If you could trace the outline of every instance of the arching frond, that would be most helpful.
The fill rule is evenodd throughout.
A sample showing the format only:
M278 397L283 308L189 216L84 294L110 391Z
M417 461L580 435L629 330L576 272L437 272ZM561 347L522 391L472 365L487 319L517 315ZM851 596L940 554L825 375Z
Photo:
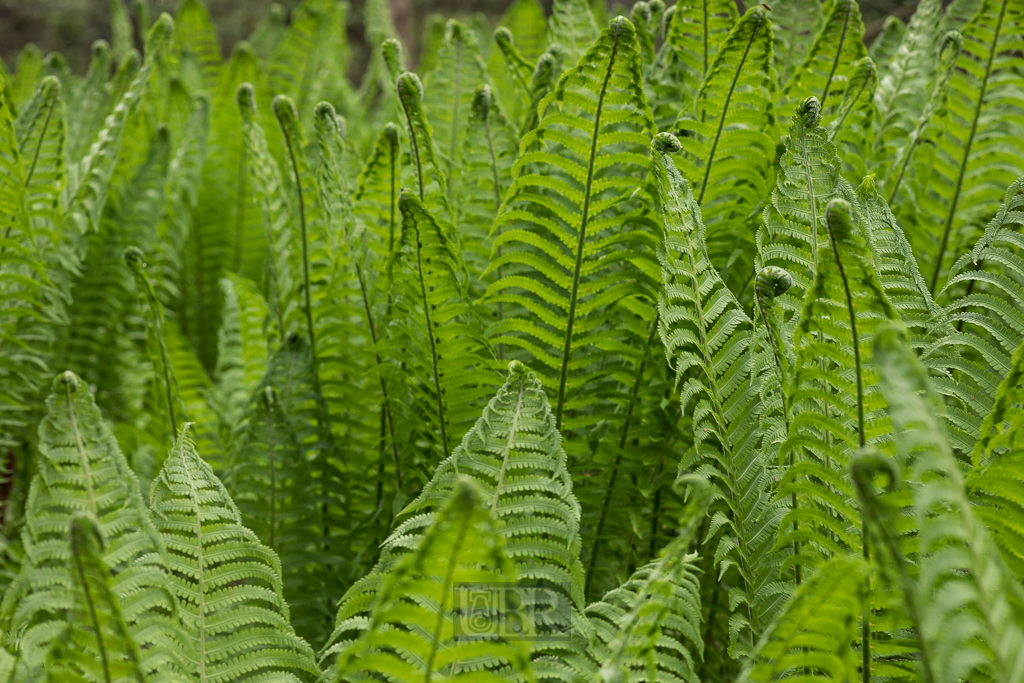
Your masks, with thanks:
M197 453L186 422L152 487L149 500L154 524L165 545L169 579L180 600L182 624L196 651L199 680L251 682L265 680L270 676L291 673L303 680L312 680L318 673L310 646L294 635L282 589L280 561L274 551L263 545L252 531L242 525L240 514L222 483Z
M980 676L997 681L1015 681L1024 669L1024 635L1019 626L1020 586L1003 563L996 546L976 514L966 490L960 467L943 435L938 398L931 391L921 367L894 328L888 328L878 335L874 350L894 427L897 452L913 467L915 516L917 525L920 574L917 578L917 603L921 610L918 628L931 656L928 661L935 681L951 682ZM955 620L956 628L946 627Z
M758 423L760 398L751 370L751 323L710 262L705 244L701 212L689 188L668 155L679 148L679 143L666 133L654 138L655 166L665 204L666 238L660 253L664 291L659 305L661 338L681 392L682 413L693 415L694 449L680 464L681 470L693 469L711 482L715 499L723 502L714 513L712 529L703 543L718 539L714 560L723 576L732 566L739 574L739 585L730 597L732 648L749 652L787 591L777 584L782 558L771 548L785 508L772 500L772 484L760 449Z
M1024 96L1013 77L1020 41L1020 26L1024 19L1024 8L1005 0L990 0L982 3L975 18L962 30L964 43L947 89L944 112L929 139L928 153L921 155L913 162L916 197L901 193L896 204L911 201L921 206L921 229L916 235L915 250L924 254L923 265L932 293L936 294L956 255L978 237L990 206L994 205L1006 186L1024 172L1024 127L1017 118L1024 112Z
M178 8L175 22L176 28L172 50L174 55L179 62L178 67L191 91L204 90L212 94L217 87L220 77L223 60L215 26L212 22L207 8L203 0L184 0Z
M87 513L79 513L71 518L70 531L69 573L72 578L73 603L68 612L68 625L55 639L46 657L45 670L50 682L65 681L69 683L104 681L110 683L144 683L150 679L144 674L140 648L123 617L120 597L111 585L111 571L104 559L106 549L97 520Z
M0 613L6 632L16 635L23 662L31 669L41 665L48 645L63 629L68 611L74 609L75 593L68 544L68 519L78 511L94 515L107 545L101 554L111 573L111 589L121 604L126 625L143 650L143 672L186 673L192 649L181 639L177 601L167 581L162 556L165 551L141 497L139 485L86 387L76 375L66 372L56 377L40 429L39 458L28 501L22 541L26 556L21 573L4 597Z
M774 27L774 57L779 82L784 84L788 83L793 72L803 61L826 19L822 3L811 0L783 0L774 4L771 15Z
M221 279L224 305L221 328L218 335L218 359L216 374L220 404L227 425L238 424L245 406L262 376L269 360L269 352L266 330L269 312L266 302L254 283L234 274Z
M792 599L771 625L741 676L739 681L765 683L792 678L803 681L828 681L836 683L858 679L856 651L853 646L857 638L856 624L861 605L861 591L870 569L860 558L839 555L821 567L813 577L801 584Z
M697 93L693 110L684 109L675 124L682 147L680 170L691 183L707 227L707 246L710 258L728 282L745 278L753 252L753 235L747 224L762 200L768 194L769 170L775 158L774 128L776 124L774 109L775 89L772 30L767 11L759 6L750 9L730 32L710 66ZM740 275L729 278L729 272L734 266Z
M874 135L875 104L874 95L878 79L875 65L869 56L855 62L841 102L829 127L830 138L836 145L843 160L844 176L852 182L856 182L865 176L870 165L872 140Z

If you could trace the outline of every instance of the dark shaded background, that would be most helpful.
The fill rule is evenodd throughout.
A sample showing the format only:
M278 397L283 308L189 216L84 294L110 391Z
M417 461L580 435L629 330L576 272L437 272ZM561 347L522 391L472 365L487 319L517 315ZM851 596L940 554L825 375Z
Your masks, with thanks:
M34 42L45 53L56 50L64 54L74 72L84 72L92 42L100 37L110 41L110 0L0 0L0 56L12 68L22 46ZM455 16L481 12L495 23L512 0L391 0L392 11L404 42L416 55L418 39L428 16L433 13ZM248 36L273 3L269 0L206 0L218 29L221 42L227 52L234 43ZM917 0L860 0L869 41L880 29L884 18L892 13L906 20ZM350 0L348 32L353 52L352 76L359 78L368 48L363 43L362 16L363 0ZM179 0L142 0L148 3L152 16L164 11L173 13ZM632 5L633 1L609 0L610 12L613 17ZM294 7L300 0L277 0L286 10ZM125 4L133 7L136 0L127 0ZM547 8L552 0L540 0Z

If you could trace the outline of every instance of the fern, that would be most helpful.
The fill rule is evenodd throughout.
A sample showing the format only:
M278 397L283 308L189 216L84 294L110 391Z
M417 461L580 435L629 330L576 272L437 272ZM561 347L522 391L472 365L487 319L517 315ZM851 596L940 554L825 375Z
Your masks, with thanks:
M778 605L773 605L786 590L775 583L782 559L765 545L773 536L785 509L771 500L771 485L759 447L756 415L760 409L758 392L751 373L751 323L708 260L701 214L689 186L673 165L669 153L679 149L679 143L666 133L655 138L655 166L665 200L666 240L661 252L664 292L660 305L660 331L666 354L676 374L684 415L692 404L694 447L679 468L693 468L712 482L715 499L723 501L723 509L714 511L713 528L728 530L724 536L709 530L706 542L719 535L715 559L723 575L734 565L740 573L740 584L729 599L734 614L730 628L731 647L751 647Z
M182 2L177 11L176 26L173 51L180 63L178 67L191 91L204 90L211 93L215 90L220 79L222 64L221 50L217 37L216 29L213 25L207 8L202 0L188 0Z
M552 43L557 43L561 45L567 50L570 61L575 62L598 40L600 31L591 8L585 0L555 0L552 5L550 18L548 24L548 40Z
M919 188L916 199L922 210L922 223L933 227L929 230L921 230L915 248L927 256L924 268L933 294L938 292L940 279L947 273L954 256L977 237L984 215L983 208L995 203L1005 187L1024 170L1013 158L1022 152L1022 131L1011 113L1021 111L1024 104L1020 91L1003 75L1011 73L1014 61L1013 54L1019 45L1019 26L1023 10L1012 3L991 0L982 4L975 17L963 30L964 45L948 86L944 114L929 138L934 141L927 154L913 162L916 183ZM1009 154L1005 162L989 164L991 155Z
M113 682L131 681L142 683L150 679L143 672L140 648L125 621L119 597L110 584L110 568L104 560L104 545L98 521L87 514L79 513L72 517L70 528L69 573L73 577L74 593L73 607L69 611L68 625L57 637L47 654L45 667L49 680L73 682L99 680Z
M892 327L879 335L874 349L884 380L883 386L896 432L896 446L903 457L911 460L916 486L914 505L919 538L920 574L917 580L917 604L921 606L920 623L916 624L928 649L935 680L952 681L980 675L993 680L1015 680L1024 665L1014 604L1020 599L1018 585L1003 564L995 544L976 517L964 486L963 476L946 440L935 408L939 401L929 388L923 371ZM943 628L955 614L959 628ZM937 594L941 599L921 599Z
M167 582L162 557L164 549L142 500L139 485L87 389L78 377L67 371L55 378L45 417L40 424L39 464L29 495L22 541L27 556L20 575L5 595L0 612L6 632L17 635L17 644L26 665L33 669L41 664L48 645L61 632L65 613L74 607L73 573L68 564L68 520L76 511L95 515L107 544L102 556L111 571L111 589L122 605L125 622L144 653L143 672L186 672L191 650L181 638L177 602Z
M785 109L812 96L817 98L823 115L829 117L836 111L848 86L856 62L867 55L863 40L864 28L857 3L852 0L843 0L829 4L829 12L821 29L800 66L792 72L790 79L781 92L779 106Z
M199 680L258 681L274 675L309 679L318 673L311 648L292 632L288 607L282 594L280 562L274 552L261 544L253 532L241 525L240 514L223 485L197 453L186 422L152 487L150 498L154 525L166 545L169 577L180 601L184 627L196 649Z
M869 56L856 61L849 79L842 101L830 126L829 136L836 144L844 161L844 176L853 183L866 175L873 134L873 121L875 117L875 106L873 98L877 83L877 74L875 65Z
M804 0L784 0L775 4L772 10L773 23L776 27L774 31L774 57L779 82L788 83L793 70L800 65L825 21L824 9L821 3ZM872 47L882 41L880 37Z
M417 76L410 72L405 72L397 78L396 88L406 124L405 130L407 155L403 159L408 184L414 188L419 198L438 219L454 225L456 220L448 198L448 180L441 171L434 146L432 127L428 124L424 107L424 87Z
M680 159L682 172L691 182L707 226L709 256L728 282L731 263L736 260L746 261L751 250L746 225L748 217L768 191L767 183L769 168L774 158L773 140L775 84L772 64L773 37L767 13L761 6L750 9L733 27L710 66L697 93L693 110L685 109L675 125L683 147ZM741 273L748 270L746 266L736 266Z
M860 608L860 592L868 572L867 564L857 558L840 555L822 566L814 576L800 586L790 602L770 626L739 680L765 682L787 679L835 681L851 681L857 679L857 666L854 648L856 615Z

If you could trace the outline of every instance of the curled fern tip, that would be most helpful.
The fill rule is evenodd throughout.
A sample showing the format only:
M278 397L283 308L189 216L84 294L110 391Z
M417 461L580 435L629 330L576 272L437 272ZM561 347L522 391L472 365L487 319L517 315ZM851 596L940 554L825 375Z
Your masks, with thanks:
M652 148L657 152L663 154L674 154L682 151L682 145L676 136L671 133L665 132L657 134L652 141Z

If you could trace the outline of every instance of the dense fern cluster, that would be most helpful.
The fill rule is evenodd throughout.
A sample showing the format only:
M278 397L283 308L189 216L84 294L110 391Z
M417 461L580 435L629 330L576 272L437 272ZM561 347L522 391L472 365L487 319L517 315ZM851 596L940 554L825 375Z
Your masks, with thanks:
M537 0L516 0L495 30L480 18L430 21L417 73L411 72L384 0L367 0L363 22L374 51L358 87L347 80L346 3L303 0L287 20L276 10L226 60L202 0L182 0L174 18L113 1L113 45L98 41L84 77L30 46L0 82L0 679L15 682L519 682L1024 681L1024 0L924 0L906 25L894 18L868 47L856 0L784 0L739 11L733 0L640 0L625 17L603 17L584 0L555 0L548 19Z

